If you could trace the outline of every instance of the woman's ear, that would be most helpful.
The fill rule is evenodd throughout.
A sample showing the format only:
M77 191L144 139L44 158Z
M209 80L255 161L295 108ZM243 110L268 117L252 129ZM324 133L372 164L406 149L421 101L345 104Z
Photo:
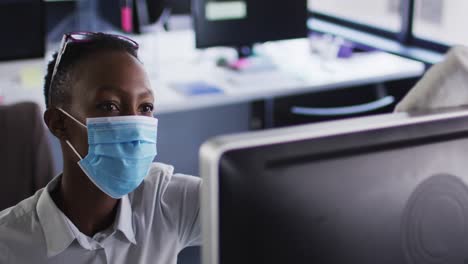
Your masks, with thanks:
M52 109L47 109L44 114L44 120L51 133L57 138L64 141L68 139L68 135L67 135L64 122L65 122L65 119L63 115L59 110L55 108L50 108Z

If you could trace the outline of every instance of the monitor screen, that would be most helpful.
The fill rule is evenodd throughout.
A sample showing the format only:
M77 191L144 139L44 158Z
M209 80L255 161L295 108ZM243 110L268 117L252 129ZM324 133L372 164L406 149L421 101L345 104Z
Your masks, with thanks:
M323 14L328 16L376 28L392 32L400 32L402 24L401 9L402 0L333 0L308 0L308 7L311 12Z
M464 111L415 116L405 114L389 115L244 134L214 139L203 146L201 152L201 174L204 180L202 206L204 246L203 264L266 263L340 263L381 264L408 263L414 264L441 263L447 264L464 263L468 260L468 186L468 111Z
M0 53L0 60L6 60L28 58L43 57L45 48L45 33L43 15L43 5L42 0L0 0L0 32L1 36Z
M418 38L435 42L447 45L463 44L464 45L468 45L468 33L466 30L465 22L468 22L468 18L466 15L466 10L468 10L468 1L464 0L453 0L449 1L443 0L415 0L413 30L413 34Z
M166 2L166 6L170 8L171 14L190 14L191 12L191 0L167 0Z
M306 0L291 0L287 1L281 0L193 0L193 6L192 10L196 36L196 44L197 48L203 48L217 46L232 46L236 47L269 41L307 37L307 28L306 24L307 16L307 7Z

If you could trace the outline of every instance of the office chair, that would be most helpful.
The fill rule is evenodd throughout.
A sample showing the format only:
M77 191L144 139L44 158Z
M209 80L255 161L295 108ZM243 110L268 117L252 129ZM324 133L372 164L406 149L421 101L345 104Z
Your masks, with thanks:
M54 169L51 151L41 113L40 107L33 103L19 103L17 104L0 106L0 138L1 142L0 153L0 211L16 204L22 200L32 195L39 189L45 186L53 177L53 173Z

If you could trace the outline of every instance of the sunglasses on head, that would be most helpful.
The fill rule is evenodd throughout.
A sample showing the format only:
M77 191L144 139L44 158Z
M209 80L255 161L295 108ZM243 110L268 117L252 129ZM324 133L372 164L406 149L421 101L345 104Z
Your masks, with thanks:
M67 46L71 43L75 44L86 43L90 43L99 38L104 33L88 32L71 32L73 33L68 33L63 36L61 43L52 74L50 81L49 90L49 96L50 94L50 88L51 88L62 57L66 50ZM138 43L131 39L120 35L106 34L104 35L109 36L125 42L129 44L133 49L138 50L139 46Z

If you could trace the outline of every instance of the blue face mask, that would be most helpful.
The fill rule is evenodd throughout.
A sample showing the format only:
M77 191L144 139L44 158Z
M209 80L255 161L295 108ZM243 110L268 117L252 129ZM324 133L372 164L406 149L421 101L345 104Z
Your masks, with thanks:
M87 127L62 109L58 109L76 122L88 130L88 141L89 147L88 154L83 159L68 140L66 142L80 159L78 163L80 167L89 178L98 188L111 197L118 199L131 192L139 186L148 173L151 164L157 153L156 147L157 129L158 122L156 118L140 116L125 116L94 118L87 118Z

